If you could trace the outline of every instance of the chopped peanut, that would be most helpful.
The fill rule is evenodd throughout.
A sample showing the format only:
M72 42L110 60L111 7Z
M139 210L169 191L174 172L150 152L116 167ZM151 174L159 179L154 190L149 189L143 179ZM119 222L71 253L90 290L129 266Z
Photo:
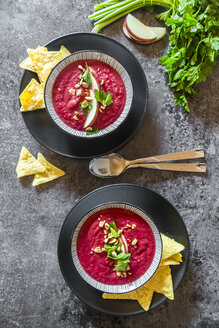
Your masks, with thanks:
M113 238L113 234L111 233L109 233L108 236L109 239Z
M114 244L117 240L114 238L113 238L109 240L109 244Z
M99 247L96 247L93 251L96 253L100 253L106 250L102 248L98 246Z
M109 224L107 223L105 223L105 227L108 231L109 227Z
M78 90L76 95L79 96L80 96L82 92L80 88L79 90Z
M132 229L135 229L136 227L136 225L134 224L132 224Z
M113 250L112 255L113 257L117 257L117 253L114 251Z
M85 99L81 104L82 109L83 108L86 108L88 105L87 101Z
M83 88L89 88L89 86L86 82L82 82L81 84Z
M71 88L70 90L69 88L69 93L73 95L75 95L75 90Z
M138 242L137 238L135 238L131 243L132 246L136 246Z
M75 84L75 88L78 88L76 89L80 88L80 84Z
M99 226L100 228L104 228L103 227L105 223L105 221L100 221Z

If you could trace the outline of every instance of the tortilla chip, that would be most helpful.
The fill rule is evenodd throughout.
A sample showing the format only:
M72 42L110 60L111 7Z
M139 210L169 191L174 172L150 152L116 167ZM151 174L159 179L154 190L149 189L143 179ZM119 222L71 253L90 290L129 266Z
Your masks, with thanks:
M180 263L180 262L171 257L167 259L163 259L165 260L161 261L160 266L164 266L167 265L165 266L170 265L179 265Z
M172 254L171 258L179 262L182 262L182 257L181 253L178 253L173 255Z
M153 297L154 291L152 289L148 289L146 286L142 286L142 290L138 289L137 290L138 297L137 300L138 302L145 311L148 311Z
M174 299L173 285L172 281L171 270L169 266L159 266L156 272L153 276L144 286L146 285L147 288L159 293L163 294L163 295L172 300ZM140 286L139 290L141 288Z
M45 170L44 166L24 147L22 147L21 153L19 159L16 169L17 175L17 177L21 178L22 177L38 173L44 172Z
M24 69L34 72L36 72L36 68L30 57L29 57L25 59L19 66ZM42 50L47 51L47 48L45 47L41 47L39 46L35 49L38 50Z
M71 54L68 49L64 46L62 45L60 48L60 52L62 53L63 57L64 58L70 55Z
M179 243L178 243L173 239L169 238L166 236L162 234L161 234L163 246L163 250L161 262L162 261L182 251L185 247Z
M34 72L36 72L36 69L30 57L27 57L19 66L24 69Z
M36 174L35 175L32 185L35 186L48 182L64 175L65 175L65 172L56 167L50 163L45 159L41 153L38 153L38 157L37 158L40 163L45 167L46 171L42 173Z
M127 299L133 300L137 300L138 296L137 292L136 291L136 290L131 292L119 294L103 293L102 296L104 299L124 299L129 300Z
M28 49L27 51L36 69L36 71L38 75L41 82L45 82L52 68L61 60L63 55L61 51L48 51L42 50Z
M23 112L26 111L31 111L37 109L44 108L45 106L44 102L43 85L39 84L35 79L31 79L30 83L28 84L19 97L22 105L20 110Z

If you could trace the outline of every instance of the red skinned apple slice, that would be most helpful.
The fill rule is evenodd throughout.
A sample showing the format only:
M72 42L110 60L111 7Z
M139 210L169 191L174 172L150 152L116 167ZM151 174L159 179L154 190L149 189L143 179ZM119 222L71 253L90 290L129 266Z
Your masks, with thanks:
M141 22L133 16L130 14L128 14L125 21L125 25L128 32L133 38L139 41L152 41L156 39L156 35L151 28L148 27Z
M123 26L123 31L125 35L128 39L132 39L132 38L128 32L124 21Z
M122 249L124 253L128 253L128 247L127 242L123 234L121 234L120 239L121 237L122 244L121 249Z
M93 126L91 125L95 122L98 112L99 105L98 102L95 97L94 91L91 88L90 92L90 96L92 99L92 108L88 114L86 120L84 124L84 128L86 129L88 127Z

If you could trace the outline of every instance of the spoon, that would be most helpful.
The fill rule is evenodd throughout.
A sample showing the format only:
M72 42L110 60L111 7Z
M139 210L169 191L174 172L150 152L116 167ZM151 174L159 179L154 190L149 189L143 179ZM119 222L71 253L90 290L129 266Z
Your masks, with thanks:
M156 156L148 157L134 160L130 160L124 159L121 155L114 153L97 158L95 158L90 162L89 167L90 172L94 175L100 177L114 177L119 175L129 168L133 168L140 167L159 170L183 171L186 172L206 172L206 165L203 163L160 163L160 162L177 160L200 158L204 157L204 149L197 149L188 151Z

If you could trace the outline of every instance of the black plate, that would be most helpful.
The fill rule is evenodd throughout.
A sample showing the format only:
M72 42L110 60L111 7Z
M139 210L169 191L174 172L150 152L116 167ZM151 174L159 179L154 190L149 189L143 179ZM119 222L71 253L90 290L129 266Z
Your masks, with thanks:
M119 43L112 39L104 36L91 33L76 33L66 35L56 39L46 44L49 50L59 50L61 45L66 46L70 52L85 50L98 50L113 57L123 65L129 74L133 85L133 100L131 109L127 118L116 131L107 136L96 138L84 139L69 135L56 125L51 119L45 110L38 110L22 113L26 126L34 137L42 144L51 150L64 156L82 158L87 158L96 156L113 151L125 143L134 133L137 129L143 118L145 113L148 100L148 88L146 78L142 68L138 61L129 50ZM20 94L32 78L37 78L36 74L26 70L21 81Z
M109 202L125 202L140 208L152 217L160 232L168 236L172 237L178 242L184 245L186 249L182 252L183 258L183 262L177 266L171 266L174 291L178 287L183 278L186 271L189 258L189 242L187 230L182 219L176 209L165 199L156 193L143 187L130 184L118 184L111 185L97 189L87 195L76 204L67 217L62 227L59 238L58 247L58 254L59 264L64 278L71 289L78 297L89 306L99 311L115 315L129 315L145 313L137 301L123 300L103 300L101 292L88 285L81 277L76 270L71 255L71 244L73 232L79 221L88 211L97 206ZM163 295L155 293L151 305L150 309L157 307L167 299Z

